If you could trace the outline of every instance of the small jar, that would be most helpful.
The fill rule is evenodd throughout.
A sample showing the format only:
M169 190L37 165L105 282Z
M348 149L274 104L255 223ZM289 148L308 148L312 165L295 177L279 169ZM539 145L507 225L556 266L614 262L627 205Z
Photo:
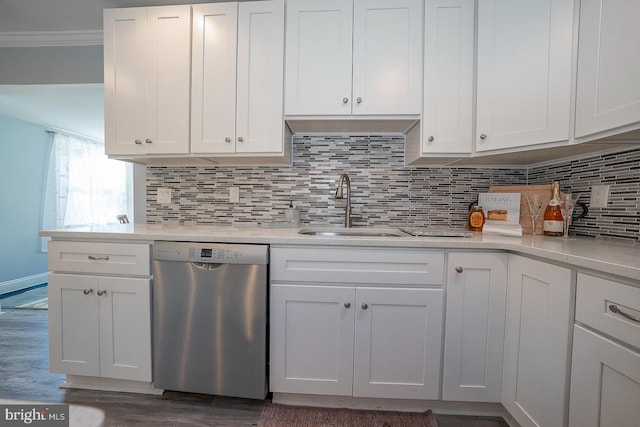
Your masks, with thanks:
M475 204L470 207L468 222L468 226L469 230L474 231L482 231L483 226L485 219L484 213L481 207Z

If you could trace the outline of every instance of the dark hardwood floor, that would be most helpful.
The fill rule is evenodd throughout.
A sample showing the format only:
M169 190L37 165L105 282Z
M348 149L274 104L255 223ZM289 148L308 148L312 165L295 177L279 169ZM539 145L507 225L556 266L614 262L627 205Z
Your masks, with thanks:
M53 403L67 403L85 405L100 408L106 413L107 426L246 426L257 425L264 401L172 392L166 392L161 396L82 390L65 390L58 387L64 380L64 375L50 373L48 369L48 330L46 310L3 309L4 313L0 315L0 379L0 398L26 400ZM501 418L468 417L436 415L439 427L505 427L506 423Z

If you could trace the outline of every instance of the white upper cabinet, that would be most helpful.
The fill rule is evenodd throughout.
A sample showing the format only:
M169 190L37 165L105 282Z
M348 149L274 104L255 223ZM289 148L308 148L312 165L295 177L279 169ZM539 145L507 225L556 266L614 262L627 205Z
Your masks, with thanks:
M110 155L125 155L165 153L174 154L189 152L189 135L191 12L190 6L167 6L144 8L104 9L105 142L106 153Z
M580 137L640 122L640 27L637 23L640 19L640 2L625 0L595 0L580 2L580 19L578 53L578 65L575 136Z
M285 109L285 115L350 114L351 110L352 43L353 6L351 1L337 0L318 1L314 0L288 1L287 6Z
M283 149L283 126L282 121L283 87L284 23L284 3L280 1L261 1L241 3L218 3L193 6L193 56L191 128L192 139L191 148L192 153L281 153Z
M474 27L475 7L475 0L427 0L425 4L424 81L424 100L422 126L422 138L421 149L422 153L468 153L472 152L473 136L474 45L475 37Z
M366 115L405 114L420 114L422 103L422 52L423 0L354 0L353 62L353 73L352 110L353 114Z
M568 140L570 127L570 103L573 21L573 0L539 0L535 1L487 0L479 3L478 18L477 103L476 152L534 145Z
M287 4L285 115L417 115L421 113L422 70L422 0L362 0L348 1L291 0Z
M237 3L214 3L193 6L193 25L192 114L191 147L194 152L216 151L221 152L235 152L236 84L237 30Z

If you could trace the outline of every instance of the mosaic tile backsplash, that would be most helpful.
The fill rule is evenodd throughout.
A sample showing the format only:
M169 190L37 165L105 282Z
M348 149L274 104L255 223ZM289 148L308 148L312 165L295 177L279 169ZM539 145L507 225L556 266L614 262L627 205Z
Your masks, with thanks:
M559 162L555 165L535 168L531 168L528 172L530 184L541 184L556 180L560 182L561 191L581 194L579 201L588 204L588 213L586 217L575 221L571 231L576 234L588 236L631 239L636 241L640 240L640 149L636 149L614 154L607 154L578 160ZM608 208L593 208L589 206L590 194L592 185L610 185Z
M429 168L404 166L404 138L383 136L349 137L319 137L294 136L292 166L204 166L170 167L151 166L147 168L147 222L159 224L207 224L228 225L242 223L262 223L283 221L285 209L291 201L301 212L301 224L306 225L341 225L344 221L344 201L334 199L340 173L348 173L351 180L353 215L353 224L400 227L465 227L469 204L492 185L515 185L545 183L560 179L562 191L580 192L594 183L611 183L610 209L590 210L589 216L576 222L573 229L580 234L638 239L639 221L640 150L526 170L518 169ZM157 190L161 187L172 188L172 204L166 205L157 203ZM229 203L229 187L239 187L240 203Z

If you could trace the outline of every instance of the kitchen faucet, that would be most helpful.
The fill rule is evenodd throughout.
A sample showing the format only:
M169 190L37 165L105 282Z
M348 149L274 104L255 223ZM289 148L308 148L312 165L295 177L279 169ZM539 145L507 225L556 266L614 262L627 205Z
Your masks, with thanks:
M345 210L345 227L347 228L351 227L351 189L350 180L347 174L343 172L340 176L338 184L338 188L336 189L335 198L338 199L344 199L343 190L343 185L346 181L347 191L347 200Z

